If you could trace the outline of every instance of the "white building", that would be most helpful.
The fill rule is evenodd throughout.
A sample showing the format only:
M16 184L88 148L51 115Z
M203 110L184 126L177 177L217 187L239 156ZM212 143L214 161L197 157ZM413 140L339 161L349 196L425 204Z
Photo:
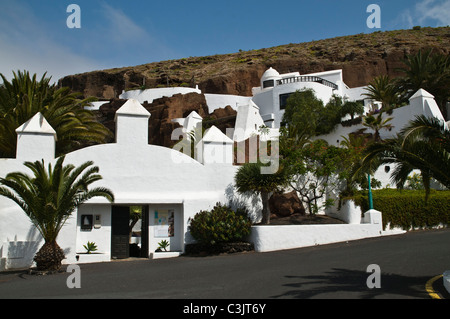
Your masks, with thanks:
M202 155L203 164L173 149L148 144L148 120L150 115L137 100L130 99L116 113L116 143L98 145L75 151L66 155L65 164L70 163L77 166L91 159L99 168L103 179L95 184L111 189L116 197L113 205L102 198L95 198L79 207L63 228L57 240L66 255L65 263L101 261L129 257L128 242L128 230L130 207L141 206L143 225L140 232L140 238L132 240L139 243L142 256L148 256L155 252L160 241L165 240L170 241L170 250L178 254L184 251L184 244L192 240L187 233L188 220L201 210L211 209L217 202L227 203L226 190L233 182L233 177L237 168L230 163L223 163L215 157L220 151L224 154L233 150L225 145L225 151L221 150L222 144L214 144L216 140L229 138L216 129L207 141L213 143L213 150L205 143L205 150ZM40 235L20 208L11 200L1 196L0 201L0 270L30 266L33 256L43 243ZM42 115L39 113L18 129L17 154L16 159L0 159L0 176L4 177L10 172L17 171L28 172L23 162L44 159L46 163L55 162L54 153L56 134ZM98 247L96 254L87 255L83 246L89 241L95 242Z
M213 126L197 141L195 156L189 156L177 150L148 144L148 120L151 115L140 103L153 97L160 96L161 90L137 93L127 92L138 99L130 98L116 113L116 142L89 147L66 154L65 163L79 165L90 159L99 168L103 179L94 186L103 186L112 190L116 201L112 204L101 198L95 198L80 206L62 229L57 240L67 256L63 263L80 263L125 258L131 255L128 225L130 209L137 207L142 211L142 222L131 242L137 243L140 250L138 255L146 257L153 255L163 239L169 241L171 251L175 254L182 253L186 244L192 241L188 231L188 220L201 210L211 209L216 203L246 203L255 220L259 218L260 202L236 194L233 185L238 166L233 165L234 142L240 142L261 133L260 128L263 124L270 128L264 139L276 138L286 97L297 90L312 88L318 97L326 103L333 94L355 100L362 99L360 88L350 89L343 83L341 70L311 74L302 76L297 73L280 74L271 68L265 72L261 80L261 86L253 89L254 97L210 95L210 109L231 105L238 111L234 131L225 134ZM36 252L43 245L41 237L28 218L14 202L0 196L0 271L14 268L29 267ZM43 159L48 163L56 162L54 149L57 135L42 115L38 113L26 123L17 128L17 153L15 159L0 159L0 176L5 177L8 173L16 171L27 172L23 162ZM423 114L443 118L432 96L424 90L419 90L410 100L410 105L395 110L392 115L394 128L391 132L382 132L382 138L391 137L416 115ZM380 235L380 219L367 218L362 220L360 211L356 217L357 224L362 223L361 227L353 225L349 230L339 231L340 235L326 241L347 240ZM299 247L290 238L288 247L282 244L286 242L277 231L276 246L272 245L273 234L266 238L252 237L256 245L263 242L266 250ZM200 125L202 118L194 112L185 118L173 120L185 127L184 135ZM323 137L332 144L338 144L340 138L359 128L338 126L334 133ZM94 254L85 254L84 246L88 241L97 243L98 251ZM378 179L385 180L388 176L384 168L380 168ZM164 94L184 93L175 88ZM268 229L262 228L254 233L263 235ZM341 237L345 233L351 237Z
M280 126L288 98L291 94L303 89L312 89L318 98L322 100L325 104L330 100L333 94L349 100L364 100L361 88L349 89L343 81L343 77L342 70L336 70L310 74L301 75L297 72L284 74L280 74L271 67L263 75L261 79L261 86L252 89L253 96L252 100L260 109L261 115L267 127L278 128Z

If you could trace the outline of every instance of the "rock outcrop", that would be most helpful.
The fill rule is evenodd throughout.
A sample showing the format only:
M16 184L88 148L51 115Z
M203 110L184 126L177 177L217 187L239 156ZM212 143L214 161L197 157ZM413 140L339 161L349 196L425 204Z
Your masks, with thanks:
M396 77L402 74L398 69L404 66L402 62L406 55L415 53L421 49L432 49L439 53L450 54L450 26L440 28L424 28L413 30L401 30L360 34L297 44L291 44L231 54L189 58L151 63L137 66L98 71L68 76L60 79L59 84L70 87L73 91L82 92L84 96L92 96L108 99L117 98L125 89L138 88L152 88L162 86L199 86L203 93L232 94L250 96L252 87L259 86L260 77L267 68L272 67L283 73L298 71L303 74L338 69L343 69L345 83L350 87L356 87L366 85L376 76L385 74Z
M171 133L178 127L180 127L178 123L172 122L172 119L187 117L192 111L196 111L200 116L205 117L209 116L206 100L204 94L191 93L186 94L177 94L171 97L164 97L159 99L155 99L152 103L145 102L142 104L151 114L149 121L149 144L171 147L179 141L171 141ZM127 100L111 99L109 103L103 104L100 108L98 115L99 121L103 124L115 134L115 125L114 118L116 110L120 108Z
M273 193L269 200L269 206L271 213L279 217L287 217L296 214L305 215L305 209L296 192L297 191L292 191L288 193Z

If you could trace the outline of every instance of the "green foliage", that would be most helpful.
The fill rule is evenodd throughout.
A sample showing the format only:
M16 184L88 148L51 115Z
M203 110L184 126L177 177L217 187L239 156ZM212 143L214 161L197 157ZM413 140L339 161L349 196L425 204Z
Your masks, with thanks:
M189 230L192 236L200 243L211 245L222 243L227 243L245 241L245 238L251 233L251 221L247 215L246 211L242 210L233 211L231 208L217 203L211 211L201 211L195 215L193 219L190 220Z
M43 161L25 162L25 166L32 171L33 175L29 176L21 172L11 172L4 178L0 178L0 196L4 196L12 200L23 210L40 233L45 241L43 248L47 246L57 247L56 240L59 232L67 220L79 205L96 196L104 197L110 201L114 201L114 194L108 189L103 187L87 188L93 183L103 178L98 173L99 167L93 166L93 162L86 162L76 168L73 164L63 165L64 156L59 158L53 167L50 163L47 170ZM47 262L44 257L42 263L49 267L60 267L60 258L54 259L57 265ZM51 260L54 256L48 256ZM40 268L39 262L35 259Z
M3 83L0 87L0 157L15 157L17 137L16 128L23 124L40 111L49 123L57 133L56 150L57 155L65 154L83 146L93 143L106 143L113 134L104 126L98 122L94 113L83 108L96 99L94 98L80 99L80 93L72 93L68 87L60 87L50 84L50 78L46 78L46 73L38 80L35 73L32 77L28 72L19 71L10 82L0 73Z
M409 98L420 89L424 89L425 90L433 95L444 117L446 116L446 104L450 97L450 58L448 54L435 53L430 49L424 52L421 49L416 55L409 55L404 61L405 67L400 69L405 75L399 81L399 89L405 93L405 99Z
M328 134L334 130L336 126L341 122L342 117L348 114L353 118L357 114L362 114L364 109L361 103L348 101L344 102L341 96L333 95L326 105L323 104L322 100L318 99L312 89L304 89L294 93L288 98L286 108L283 117L283 122L287 124L289 130L292 136L294 134L301 139L308 139L314 136Z
M374 140L377 141L381 141L380 132L382 129L389 130L393 128L393 126L388 122L392 121L393 118L389 117L383 120L382 113L380 113L376 116L370 114L364 117L363 124L363 126L367 127L374 131Z
M407 177L407 183L406 188L408 189L419 190L423 190L425 189L423 181L423 176L422 178L421 174L413 173L412 175Z
M237 192L241 193L250 193L259 194L261 197L263 207L262 214L262 223L267 225L270 221L270 211L268 203L269 199L269 193L277 190L287 184L287 177L284 170L280 167L277 172L270 174L263 174L261 170L266 165L260 162L255 163L246 163L239 168L234 179Z
M307 207L310 214L314 214L318 212L319 207L318 200L324 197L325 192L340 187L340 182L347 177L348 171L346 164L350 154L348 149L332 146L323 140L317 140L313 142L306 144L301 148L292 149L288 152L282 152L289 155L282 159L282 163L289 180L289 185L299 193L301 200L307 203ZM325 206L332 203L326 202Z
M314 91L310 89L305 89L307 90L298 91L294 93L288 98L287 103L283 117L283 122L286 123L290 131L295 131L296 136L309 138L316 135L316 129L319 124L321 110L324 109L323 102L316 97Z
M397 137L389 139L369 145L366 150L362 166L371 165L372 161L377 161L378 165L394 163L397 164L395 169L391 175L391 180L396 184L398 188L402 188L411 172L416 169L420 170L422 177L423 184L427 195L430 188L430 180L432 177L449 189L450 187L450 133L446 127L446 125L436 118L428 118L424 116L418 116L403 129Z
M82 246L86 249L87 253L88 254L89 254L94 251L97 251L98 250L97 245L93 242L88 241L86 245L84 245Z
M364 89L368 92L363 94L368 98L381 102L382 102L382 110L388 110L402 103L401 95L399 93L399 88L396 81L392 79L387 75L382 75L374 78L369 84L367 88Z
M163 240L159 242L158 245L158 250L162 250L167 251L167 247L168 248L170 244L167 240Z
M431 190L428 201L425 201L425 191L415 190L380 189L372 191L374 209L382 212L384 229L388 223L392 227L400 227L406 230L412 228L428 228L442 224L445 225L450 225L450 191L443 191ZM368 196L367 192L359 192L350 198L354 200L356 204L361 207L362 211L366 211L369 209L368 204Z
M349 195L358 189L368 189L368 174L373 175L378 167L376 161L375 161L370 165L363 167L361 163L363 159L365 149L372 141L373 143L371 134L364 133L360 131L351 133L341 141L340 145L347 150L346 157L343 164L344 170L348 173L344 177L346 180L346 186L345 190L341 191L341 194ZM381 182L372 177L371 182L371 188L377 188L381 187Z
M315 134L318 135L327 134L332 132L338 123L339 124L341 122L342 114L342 109L345 104L340 96L333 95L328 103L320 110L318 126L316 127Z
M285 177L284 172L281 168L274 174L262 174L260 169L266 165L259 162L256 163L246 163L239 168L235 176L235 183L238 193L244 193L248 192L257 194L263 192L271 192L277 190L286 184L286 180Z
M341 112L340 116L345 117L346 115L350 115L352 120L354 119L355 115L362 115L364 112L364 107L362 103L363 102L352 101L348 101L342 105Z

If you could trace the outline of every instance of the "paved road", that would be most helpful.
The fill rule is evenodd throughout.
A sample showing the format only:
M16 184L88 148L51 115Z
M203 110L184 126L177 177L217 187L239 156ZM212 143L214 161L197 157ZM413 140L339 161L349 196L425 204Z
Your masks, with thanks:
M375 298L408 298L431 299L425 288L428 280L450 269L450 229L444 230L418 231L400 235L298 249L266 253L248 253L203 257L181 257L169 259L116 261L107 263L85 264L80 266L81 278L81 288L68 289L66 282L70 274L65 272L47 276L38 276L21 273L0 273L0 299L11 298L110 298L216 299L288 299L293 298L310 299L339 298L352 299ZM381 272L381 288L368 289L366 282L369 275L366 268L371 264L379 265Z

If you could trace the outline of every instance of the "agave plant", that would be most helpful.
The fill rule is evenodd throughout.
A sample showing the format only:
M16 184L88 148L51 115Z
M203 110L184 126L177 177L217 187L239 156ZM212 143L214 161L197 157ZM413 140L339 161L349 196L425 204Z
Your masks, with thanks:
M61 266L61 261L66 257L56 241L58 234L65 223L78 206L93 197L99 196L104 197L110 201L114 201L114 195L109 189L102 187L88 189L88 186L102 178L98 173L99 167L93 166L93 162L86 162L78 167L70 164L63 166L64 157L60 157L53 168L50 163L46 171L44 161L27 162L23 164L32 171L33 175L31 176L21 172L11 172L4 178L0 178L0 194L12 200L23 210L40 233L44 240L44 244L34 257L38 270L58 270Z
M86 250L87 255L92 253L90 252L97 251L97 245L93 242L88 241L86 245L83 245L83 246Z

